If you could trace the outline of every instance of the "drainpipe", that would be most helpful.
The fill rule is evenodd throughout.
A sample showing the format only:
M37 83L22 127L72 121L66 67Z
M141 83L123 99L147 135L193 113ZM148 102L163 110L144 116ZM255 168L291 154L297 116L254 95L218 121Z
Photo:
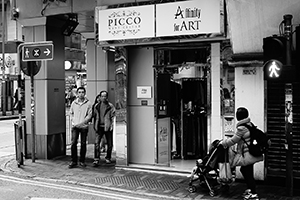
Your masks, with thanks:
M3 91L1 92L3 93L2 100L2 113L4 117L6 114L6 86L5 65L5 32L6 29L5 24L5 9L4 0L2 0L2 87Z

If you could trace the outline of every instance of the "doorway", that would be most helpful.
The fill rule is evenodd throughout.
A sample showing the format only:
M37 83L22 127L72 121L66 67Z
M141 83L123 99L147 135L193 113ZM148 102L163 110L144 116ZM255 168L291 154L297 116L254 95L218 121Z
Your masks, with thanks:
M185 50L176 50L176 58L181 64L172 63L167 65L158 65L154 66L155 74L155 107L157 130L157 160L158 164L165 164L179 170L190 170L195 164L195 160L202 158L206 155L208 146L207 131L207 107L208 102L207 69L206 59L201 59L200 55L207 54L207 49L203 49L204 53L198 49L194 51L190 49L188 52L192 54L187 61L183 53L177 53ZM161 145L162 122L168 124L165 129L169 136L165 141L165 145ZM167 52L168 56L173 55L175 52ZM196 60L190 60L191 56ZM193 56L193 53L198 54Z

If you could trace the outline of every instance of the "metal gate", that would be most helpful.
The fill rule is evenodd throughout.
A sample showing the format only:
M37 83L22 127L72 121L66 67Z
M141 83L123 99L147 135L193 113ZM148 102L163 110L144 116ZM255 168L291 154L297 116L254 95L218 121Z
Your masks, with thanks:
M266 160L267 178L268 182L273 183L277 182L284 185L287 172L287 161L286 163L287 155L286 144L285 121L285 82L278 81L274 82L268 81L266 91L267 125L267 135L272 139L272 144L266 156ZM292 132L292 143L293 175L295 181L300 181L300 83L298 82L296 83L292 83L292 95L293 99L292 108L293 115Z

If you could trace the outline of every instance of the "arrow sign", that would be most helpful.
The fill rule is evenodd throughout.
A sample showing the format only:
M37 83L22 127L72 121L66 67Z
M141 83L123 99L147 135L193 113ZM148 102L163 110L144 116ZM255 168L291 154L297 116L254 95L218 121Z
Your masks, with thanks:
M52 52L47 48L46 49L44 52L45 55L46 53L46 56L50 56L48 55Z
M35 44L34 43L26 45L27 44L22 47L22 60L25 61L32 61L49 60L53 60L53 44L45 44L39 43Z

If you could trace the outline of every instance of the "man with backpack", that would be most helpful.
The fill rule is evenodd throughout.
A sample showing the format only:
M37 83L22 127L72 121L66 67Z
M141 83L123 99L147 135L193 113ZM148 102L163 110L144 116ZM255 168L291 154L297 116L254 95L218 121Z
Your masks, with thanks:
M241 166L240 170L244 178L247 185L247 188L244 193L243 196L244 199L259 199L256 190L256 185L254 177L254 165L255 163L263 160L263 155L255 156L250 154L248 145L251 139L250 135L250 131L248 128L255 126L251 122L247 108L241 107L236 110L236 119L238 120L236 133L230 138L225 139L220 143L226 148L237 144L237 148L232 160L231 165L233 167L237 166Z

